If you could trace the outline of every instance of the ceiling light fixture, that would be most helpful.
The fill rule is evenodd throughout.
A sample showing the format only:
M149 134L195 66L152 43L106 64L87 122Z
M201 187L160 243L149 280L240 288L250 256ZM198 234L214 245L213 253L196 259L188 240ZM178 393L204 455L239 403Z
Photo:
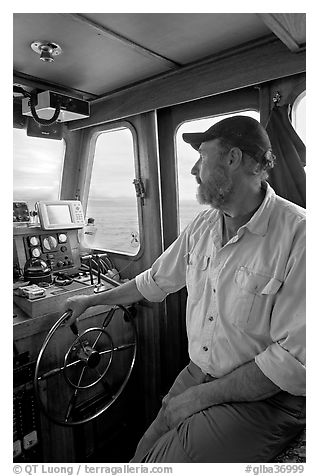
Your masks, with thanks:
M31 45L32 50L36 52L36 53L40 55L40 59L45 62L53 62L54 60L54 56L59 56L62 52L62 51L61 47L57 44L52 42L40 41L34 41Z

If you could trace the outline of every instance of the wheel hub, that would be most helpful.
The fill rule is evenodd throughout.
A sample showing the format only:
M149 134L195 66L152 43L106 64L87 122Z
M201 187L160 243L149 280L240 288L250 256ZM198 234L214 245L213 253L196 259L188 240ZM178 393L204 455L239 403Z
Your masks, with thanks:
M91 368L93 368L97 367L100 362L101 358L101 357L99 352L88 345L84 346L81 346L78 351L77 354L78 358L87 366Z

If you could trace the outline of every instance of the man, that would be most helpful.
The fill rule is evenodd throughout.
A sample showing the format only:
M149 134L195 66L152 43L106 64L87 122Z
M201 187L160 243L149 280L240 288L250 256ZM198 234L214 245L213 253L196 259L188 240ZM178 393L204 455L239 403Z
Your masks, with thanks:
M177 239L155 262L151 268L124 285L100 295L69 298L65 307L73 310L73 320L89 306L101 304L127 304L145 298L151 301L161 301L170 293L187 286L188 296L186 318L190 363L179 375L163 401L159 414L140 441L132 462L270 462L304 426L305 422L305 235L305 214L303 209L277 196L265 181L268 169L273 166L274 158L267 133L256 120L244 116L235 116L221 121L202 133L184 134L183 139L199 151L200 156L191 172L198 181L198 201L211 205L211 209L201 212L186 228Z

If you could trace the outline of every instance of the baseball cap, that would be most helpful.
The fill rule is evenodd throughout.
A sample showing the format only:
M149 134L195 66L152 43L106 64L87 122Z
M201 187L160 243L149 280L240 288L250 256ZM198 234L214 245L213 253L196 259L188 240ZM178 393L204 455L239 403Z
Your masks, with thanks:
M257 120L247 116L237 115L222 120L212 126L206 131L202 133L184 133L182 136L184 141L190 144L194 149L198 150L201 144L201 143L218 138L222 138L232 146L238 148L252 156L255 160L259 161L269 149L271 151L271 144L267 132Z

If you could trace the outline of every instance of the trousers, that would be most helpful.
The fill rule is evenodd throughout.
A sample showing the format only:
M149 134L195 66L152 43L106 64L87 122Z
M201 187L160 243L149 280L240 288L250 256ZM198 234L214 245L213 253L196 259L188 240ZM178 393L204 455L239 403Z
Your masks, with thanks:
M188 417L171 430L166 423L163 405L156 418L147 430L140 441L131 462L138 463L212 463L271 462L273 458L283 450L295 436L305 428L306 410L306 399L302 396L295 396L281 390L275 395L260 401L227 403L212 406ZM179 394L191 386L211 381L212 377L204 374L198 366L191 361L179 374L165 398L170 398Z

